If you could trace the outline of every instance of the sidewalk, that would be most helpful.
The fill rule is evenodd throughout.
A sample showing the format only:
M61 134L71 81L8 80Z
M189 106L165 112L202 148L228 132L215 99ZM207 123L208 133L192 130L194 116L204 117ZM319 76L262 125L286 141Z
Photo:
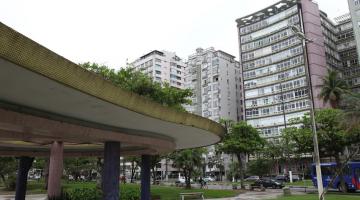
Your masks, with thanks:
M26 195L26 200L44 200L46 199L46 195L44 194L38 194L36 195ZM15 200L14 195L0 195L0 200L14 200L14 198Z
M215 199L206 199L209 200L262 200L271 199L275 199L283 194L282 190L266 190L265 192L251 191L246 192L241 194L236 197L229 198Z

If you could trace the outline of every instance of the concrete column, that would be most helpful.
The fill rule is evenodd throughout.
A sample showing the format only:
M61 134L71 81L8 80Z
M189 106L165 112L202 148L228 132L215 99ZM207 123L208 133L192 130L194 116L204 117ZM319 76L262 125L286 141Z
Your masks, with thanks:
M120 165L120 142L105 142L104 153L104 163L102 171L102 182L103 200L119 200L120 196L119 191L119 187Z
M141 160L141 200L150 200L151 195L150 194L150 155L142 155Z
M49 200L50 199L55 199L60 197L61 195L61 179L63 172L63 144L62 142L54 141L51 146L50 157L49 171L48 184L48 188L47 192Z
M20 157L17 175L16 186L16 191L15 200L25 200L27 183L28 172L32 165L34 158L32 157L26 157L22 156L24 157Z

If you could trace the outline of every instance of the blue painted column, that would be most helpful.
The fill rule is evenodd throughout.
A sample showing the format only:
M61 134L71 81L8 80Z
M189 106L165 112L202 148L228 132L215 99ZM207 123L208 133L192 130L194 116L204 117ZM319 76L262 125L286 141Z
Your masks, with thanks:
M18 170L17 174L16 185L16 191L15 200L25 200L27 184L28 171L29 171L32 165L34 158L32 157L28 157L22 156L24 157L20 157L19 162Z
M102 184L103 200L119 200L119 187L120 165L120 142L105 142L104 153L104 163L102 171Z
M142 155L141 160L141 200L150 200L151 195L150 194L150 155Z

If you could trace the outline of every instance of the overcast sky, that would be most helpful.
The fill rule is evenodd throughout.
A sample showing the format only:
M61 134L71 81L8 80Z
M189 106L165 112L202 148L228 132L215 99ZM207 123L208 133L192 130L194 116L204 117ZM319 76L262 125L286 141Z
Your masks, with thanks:
M212 46L234 55L238 58L237 33L235 19L250 14L271 5L280 0L139 0L97 0L3 0L0 7L0 21L57 53L77 63L88 61L105 64L113 68L118 68L125 65L127 59L131 61L152 50L166 50L175 52L181 57L186 59L198 47L206 48ZM317 0L320 8L332 18L348 12L347 0Z

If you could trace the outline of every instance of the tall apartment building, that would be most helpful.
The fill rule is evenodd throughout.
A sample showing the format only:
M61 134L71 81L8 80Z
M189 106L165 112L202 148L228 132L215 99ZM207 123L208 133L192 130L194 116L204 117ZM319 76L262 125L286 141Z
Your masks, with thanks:
M185 88L189 88L193 90L192 105L185 107L188 111L215 121L219 121L220 118L228 119L236 121L240 120L240 87L241 83L240 78L240 70L239 63L236 61L234 56L220 50L216 50L213 48L204 49L198 48L195 53L189 56L186 70L185 81Z
M142 56L130 64L136 69L152 77L154 81L161 83L167 82L171 86L182 89L184 88L184 76L185 64L175 53L166 51L162 51L154 50Z
M348 84L354 92L360 92L360 68L358 60L357 48L358 50L356 39L354 35L354 29L352 19L350 14L346 14L336 18L335 19L336 26L338 31L337 40L336 45L337 43L337 49L339 53L341 61L341 67L340 69L343 74L343 79L347 80Z
M243 77L243 100L244 118L247 122L260 130L263 137L272 138L280 136L282 129L288 125L290 119L301 117L306 113L310 111L310 92L311 90L315 108L320 108L324 106L323 102L317 98L321 88L316 87L321 84L322 77L327 74L327 67L330 64L338 65L338 61L325 40L330 40L332 32L327 35L323 34L322 15L317 4L309 0L283 0L275 4L253 14L240 18L236 20L239 34L240 57L241 73ZM299 33L295 34L296 29L304 33L309 42L305 43L305 41L299 37Z
M348 0L348 2L353 28L354 33L357 46L360 47L360 0ZM360 48L357 49L358 59L360 59Z
M205 117L218 122L221 118L236 121L241 120L241 91L240 67L234 56L220 50L216 50L212 47L207 49L198 48L195 53L189 56L188 59L185 78L185 88L189 88L193 90L193 95L191 99L193 104L185 108L190 112ZM220 172L220 170L215 166L206 166L205 172L209 175L220 178L226 174ZM214 147L208 147L208 152L205 156L206 161L213 160L216 156ZM223 154L221 157L226 172L229 168L229 164L231 160L231 156Z

